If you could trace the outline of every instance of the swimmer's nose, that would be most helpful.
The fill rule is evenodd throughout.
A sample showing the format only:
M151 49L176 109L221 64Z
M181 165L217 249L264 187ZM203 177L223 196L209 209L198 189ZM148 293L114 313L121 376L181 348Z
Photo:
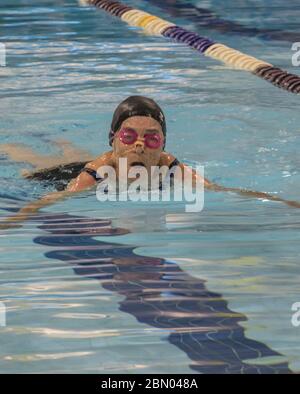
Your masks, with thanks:
M145 144L144 146L144 141L142 140L137 140L135 144L135 149L137 154L140 154L144 152Z

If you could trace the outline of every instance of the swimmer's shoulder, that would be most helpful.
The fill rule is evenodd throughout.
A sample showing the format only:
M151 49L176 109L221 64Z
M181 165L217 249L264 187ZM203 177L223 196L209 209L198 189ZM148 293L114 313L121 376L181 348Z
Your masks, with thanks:
M87 163L85 166L85 168L97 171L99 167L106 165L113 165L112 157L113 151L108 151L106 152L105 152L101 155L92 161Z
M175 165L179 165L180 163L178 159L172 154L168 152L162 152L160 157L159 166L168 166L169 168Z
M112 151L104 153L92 161L86 163L82 169L77 177L71 180L66 189L71 192L84 190L88 188L93 186L94 184L100 180L97 172L100 167L106 165L112 165L112 161L111 159L112 155Z

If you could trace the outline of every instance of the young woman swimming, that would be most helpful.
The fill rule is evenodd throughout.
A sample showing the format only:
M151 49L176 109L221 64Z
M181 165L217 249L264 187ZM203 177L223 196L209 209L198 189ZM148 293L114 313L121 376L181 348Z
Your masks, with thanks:
M193 169L180 162L174 155L165 151L166 137L167 128L164 113L158 104L152 99L141 96L130 96L119 104L114 113L109 134L109 145L113 148L95 159L58 165L53 167L40 170L26 176L26 178L47 182L55 186L58 191L48 194L38 200L27 205L12 217L6 219L2 227L9 227L9 224L23 221L36 212L41 208L73 194L90 188L97 184L100 180L97 174L98 169L104 166L110 166L114 168L118 178L123 169L119 168L120 159L127 158L127 175L130 168L138 165L144 167L150 174L152 166L166 166L170 169L176 166L180 167L183 177L187 174L192 177L193 181L200 180L204 183L204 187L209 190L235 192L244 196L283 202L290 206L300 208L300 203L283 199L266 193L252 191L244 189L230 188L223 187L203 178ZM28 161L35 165L40 162L32 153L29 158L25 151L19 151L13 155L7 150L8 154L19 160Z

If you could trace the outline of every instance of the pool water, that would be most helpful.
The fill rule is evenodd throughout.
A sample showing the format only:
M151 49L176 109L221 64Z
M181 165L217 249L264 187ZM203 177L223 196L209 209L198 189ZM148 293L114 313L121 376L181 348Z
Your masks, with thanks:
M46 208L20 228L0 231L0 300L6 306L6 326L0 326L0 373L7 373L266 373L298 372L300 368L300 328L292 325L292 305L299 300L300 211L280 203L242 197L231 193L206 192L204 211L197 213L185 213L182 203L99 202L92 190ZM151 37L95 8L79 7L75 0L57 1L2 0L0 12L0 41L6 45L6 67L0 67L0 87L1 105L0 122L1 144L26 144L42 155L60 154L59 140L69 141L95 156L108 149L108 132L113 110L121 100L132 94L150 95L163 107L167 118L167 150L187 163L204 165L206 178L225 186L242 187L273 193L292 200L300 200L299 139L300 124L299 97L279 89L248 73L230 69L180 44L158 37ZM300 69L292 66L292 44L299 32L300 5L295 1L251 2L207 1L200 5L198 1L157 2L140 0L127 3L297 74ZM16 163L0 152L0 212L2 219L51 189L22 178L19 171L32 168L25 163ZM209 23L209 18L203 19L204 9L221 23Z

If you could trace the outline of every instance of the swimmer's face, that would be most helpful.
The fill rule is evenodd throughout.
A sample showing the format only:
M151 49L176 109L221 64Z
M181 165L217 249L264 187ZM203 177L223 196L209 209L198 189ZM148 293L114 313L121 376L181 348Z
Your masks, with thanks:
M127 171L134 165L139 163L145 167L150 172L152 166L157 166L159 162L161 154L163 150L164 141L164 137L161 126L156 120L150 117L142 116L134 116L125 120L116 134L113 143L113 154L116 165L118 166L118 158L127 158ZM132 143L127 143L131 142L129 136L136 133L137 139ZM122 132L125 136L128 131L128 141L124 137L122 140ZM159 140L162 143L158 143Z

